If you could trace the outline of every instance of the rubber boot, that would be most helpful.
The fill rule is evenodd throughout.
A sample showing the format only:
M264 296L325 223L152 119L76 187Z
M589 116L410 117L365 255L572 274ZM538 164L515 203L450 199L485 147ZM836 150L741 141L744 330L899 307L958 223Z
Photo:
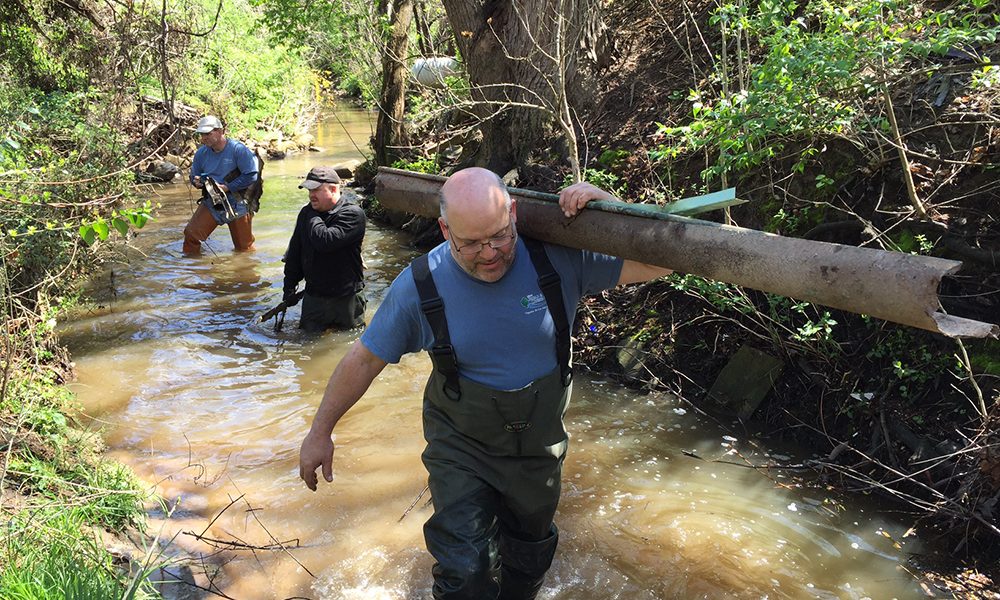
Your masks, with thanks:
M497 598L498 586L496 574L498 562L497 535L498 525L482 509L482 505L490 505L481 499L479 494L473 493L441 510L437 510L424 525L424 536L428 549L437 561L431 570L434 578L433 595L434 600L493 600Z
M499 600L534 600L543 582L545 575L552 563L558 541L558 533L554 524L551 533L547 538L535 542L520 540L501 534L499 543L501 568Z

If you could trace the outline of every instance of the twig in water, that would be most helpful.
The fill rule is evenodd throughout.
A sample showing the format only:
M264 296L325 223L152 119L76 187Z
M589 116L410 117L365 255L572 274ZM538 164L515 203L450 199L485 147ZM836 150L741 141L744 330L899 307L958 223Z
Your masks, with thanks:
M424 487L411 503L398 520L397 523L402 521L412 510L419 501L422 496L429 490L429 486L425 485Z

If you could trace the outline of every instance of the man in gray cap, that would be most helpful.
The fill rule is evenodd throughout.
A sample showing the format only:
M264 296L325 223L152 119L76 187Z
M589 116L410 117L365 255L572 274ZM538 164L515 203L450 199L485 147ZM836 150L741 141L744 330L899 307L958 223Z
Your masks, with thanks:
M296 289L301 280L305 280L300 327L311 332L320 332L329 328L346 329L362 325L366 303L363 293L364 284L361 248L366 226L366 217L362 207L341 197L341 180L334 167L321 166L311 169L299 187L309 191L309 203L301 209L285 256L283 301L290 307L298 301Z
M199 120L196 129L201 138L201 145L195 153L190 170L190 182L196 188L204 190L195 211L184 230L183 252L187 254L200 254L201 245L218 226L224 224L228 225L234 247L238 251L254 250L254 239L252 231L252 218L257 206L249 206L248 191L259 184L260 165L257 157L241 142L226 138L222 122L217 117L209 115ZM223 209L216 208L211 192L224 194L230 206Z

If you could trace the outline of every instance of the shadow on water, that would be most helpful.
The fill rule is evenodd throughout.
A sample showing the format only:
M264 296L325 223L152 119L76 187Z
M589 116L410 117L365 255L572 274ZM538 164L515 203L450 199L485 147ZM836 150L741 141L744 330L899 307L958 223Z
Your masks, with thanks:
M184 184L150 190L162 207L122 264L96 287L107 297L60 328L77 362L79 381L73 385L86 412L103 431L112 456L132 466L167 501L172 513L150 509L155 530L221 569L215 584L232 598L408 599L429 597L431 560L424 549L421 528L431 510L422 492L426 477L419 458L422 447L420 397L430 362L415 354L386 369L363 400L337 426L334 481L312 494L298 479L297 451L330 374L359 330L307 337L297 329L298 307L290 310L281 333L256 318L281 297L282 257L294 218L307 196L296 187L310 166L358 157L343 127L357 140L368 140L370 114L341 109L341 123L328 118L321 124L316 143L328 149L267 164L263 207L254 222L258 251L234 255L224 227L213 234L203 257L181 256L181 231L194 205ZM874 511L861 498L842 506L815 490L797 488L778 473L745 468L744 459L761 464L777 451L731 437L669 395L640 395L583 374L577 377L567 425L572 435L559 514L561 545L541 599L552 600L691 598L916 598L924 596L902 567L908 553L920 550L915 540L902 538L907 525ZM370 319L390 281L414 255L402 234L370 225L364 246ZM254 546L255 551L206 542L204 538Z

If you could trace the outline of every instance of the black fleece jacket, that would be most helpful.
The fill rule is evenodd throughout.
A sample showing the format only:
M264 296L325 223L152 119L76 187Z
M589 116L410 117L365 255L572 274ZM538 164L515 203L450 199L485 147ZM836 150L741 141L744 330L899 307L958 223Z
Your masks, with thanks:
M366 226L366 215L361 207L342 197L332 210L320 213L307 204L301 209L285 256L283 295L287 298L295 292L298 282L305 278L305 290L310 296L331 297L342 297L361 290L364 286L361 248Z

